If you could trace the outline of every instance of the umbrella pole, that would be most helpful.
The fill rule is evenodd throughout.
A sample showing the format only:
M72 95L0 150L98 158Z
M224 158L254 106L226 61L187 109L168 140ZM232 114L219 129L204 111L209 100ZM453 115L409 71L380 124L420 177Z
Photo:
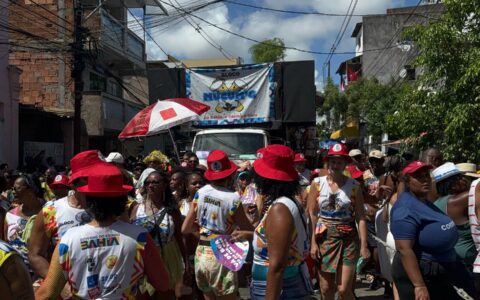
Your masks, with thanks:
M177 146L175 141L171 130L169 128L168 131L172 142L173 144L174 150L178 160L178 163L182 163L180 161L180 156L178 151Z

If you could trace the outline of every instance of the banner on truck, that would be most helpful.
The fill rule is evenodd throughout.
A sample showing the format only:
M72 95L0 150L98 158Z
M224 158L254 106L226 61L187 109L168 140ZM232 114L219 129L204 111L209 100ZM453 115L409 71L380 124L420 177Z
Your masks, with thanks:
M270 121L274 113L274 103L275 85L273 75L273 64L258 64L248 66L216 69L198 68L186 70L186 91L187 97L197 101L203 102L210 106L210 110L203 114L194 124L201 126L236 124L262 123Z

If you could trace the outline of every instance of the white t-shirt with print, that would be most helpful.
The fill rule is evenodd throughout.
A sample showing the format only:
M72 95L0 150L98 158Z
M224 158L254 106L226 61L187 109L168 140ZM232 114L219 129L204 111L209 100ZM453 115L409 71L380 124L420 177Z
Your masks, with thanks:
M204 236L208 236L212 234L230 234L233 230L233 226L234 222L233 217L241 202L240 197L237 193L226 188L215 186L209 184L199 189L193 200L198 222L200 226L200 234Z
M89 224L69 229L60 240L59 251L59 260L66 278L70 284L74 295L82 299L134 299L134 293L133 289L138 281L144 274L143 250L144 250L148 233L141 227L118 221L106 227L94 227Z

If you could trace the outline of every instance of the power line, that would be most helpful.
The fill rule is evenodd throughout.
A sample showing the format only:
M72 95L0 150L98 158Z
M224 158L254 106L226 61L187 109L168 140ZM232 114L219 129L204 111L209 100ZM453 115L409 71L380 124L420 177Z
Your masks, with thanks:
M210 39L210 40L202 34L202 30L199 24L197 23L196 22L196 26L189 21L186 15L182 15L183 19L202 37L205 41L220 52L225 58L230 59L233 57L227 53L226 52L222 47L211 38ZM178 1L174 0L177 4L180 8L181 7L180 3ZM205 31L204 34L208 36ZM175 10L179 11L179 8ZM171 0L168 1L171 3Z
M16 33L21 34L30 38L30 40L27 39L27 41L35 40L40 42L46 42L50 44L52 44L56 47L62 47L67 45L64 43L54 41L50 40L47 38L40 36L34 34L19 28L0 22L0 27L6 29L7 31Z
M354 0L351 0L349 6L347 10L347 14L345 16L337 34L331 47L330 53L327 57L325 62L331 58L331 55L335 50L337 44L337 40L338 40L341 34L344 27L348 26L349 21L347 23L347 19L349 20L349 14L353 13L353 9L350 13L350 10L354 1ZM355 5L356 5L356 1L355 0ZM343 33L342 36L343 38Z
M221 27L211 22L192 13L187 12L179 8L179 9L183 11L189 15L198 19L204 22L209 25L214 27L220 30L249 41L260 44L286 49L293 50L305 53L324 55L330 54L330 52L324 52L308 50L298 48L290 46L282 46L272 45L272 44L257 40ZM351 52L338 52L334 53L335 55L350 54L355 54L356 52L349 51ZM363 52L372 52L384 50L386 48L380 48L378 49L372 49L366 50ZM175 6L161 0L159 1L171 7L175 7Z
M14 15L18 16L29 22L36 23L38 23L38 19L29 11L28 10L29 14L28 15L20 12L19 11L9 10L9 14L13 16ZM51 27L38 27L38 29L43 31L46 36L51 36L55 38L58 38L58 32L55 28ZM0 6L0 8L7 9L9 9L8 6ZM28 16L32 16L34 18L32 18Z
M256 9L275 12L280 13L292 14L303 15L316 15L323 16L340 17L344 17L350 14L330 13L311 11L300 11L288 10L276 9L268 7L255 5L252 4L242 3L230 0L222 0L224 2L240 6L248 7ZM351 14L351 16L362 17L373 16L377 14ZM409 14L404 12L393 12L388 15L404 15ZM421 14L414 14L417 16L435 19L432 17L427 15Z
M54 16L59 18L60 19L73 26L75 25L66 19L64 18L63 18L51 11L46 8L42 5L41 5L36 2L32 0L28 0L32 3L38 7L39 7L46 11L50 14Z
M11 3L23 9L31 14L33 14L54 24L57 26L62 28L70 32L71 33L73 33L73 30L58 23L50 19L49 19L43 15L36 12L18 3L14 0L7 0ZM56 16L58 17L57 14Z
M132 16L135 20L141 27L144 31L157 46L167 57L168 55L168 54L155 40L145 28L146 27L142 24L140 22L136 16L133 13ZM122 4L127 10L129 9L122 0L121 2Z
M389 47L395 38L399 35L403 28L400 25L394 34L387 42L385 45L385 47ZM378 54L374 60L375 62L370 68L369 70L374 70L374 69L378 64L380 60L379 58L384 55L385 51L385 49ZM416 5L411 11L409 15L407 17L402 23L402 26L411 18L413 13L414 13L421 3L422 0L419 0ZM367 73L366 70L364 70L365 74ZM375 76L378 71L378 69L376 73L375 71Z
M347 10L347 14L344 19L342 23L335 39L333 43L329 54L326 58L324 62L324 67L330 64L330 61L336 49L340 43L343 38L344 35L349 24L355 9L358 2L358 0L351 0L349 6ZM328 77L330 77L330 68L328 68ZM350 12L350 8L352 8L351 10ZM353 8L352 6L353 3Z
M373 76L374 77L379 73L386 64L388 62L386 62L379 66L378 66ZM419 54L412 51L414 53L410 53L411 56L413 56L405 61L409 60L408 61L406 64L407 65ZM409 55L409 51L406 51L406 52L402 57L400 60L401 61L406 57ZM399 66L394 74L398 74L402 66ZM407 19L404 23L409 20ZM424 24L423 22L422 26ZM431 12L430 10L429 12ZM418 5L417 6L418 8ZM397 34L398 36L398 33Z

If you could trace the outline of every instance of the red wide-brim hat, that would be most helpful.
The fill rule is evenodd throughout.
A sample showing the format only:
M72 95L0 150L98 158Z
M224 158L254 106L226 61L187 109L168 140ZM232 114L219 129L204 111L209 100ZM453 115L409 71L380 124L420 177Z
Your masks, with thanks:
M83 177L87 177L89 172L89 168L94 165L100 164L109 165L113 165L106 162L101 152L97 150L88 150L79 153L73 157L70 161L71 170L72 172L69 179L69 183L73 182L77 179Z
M77 189L79 193L80 192L85 194L89 196L99 197L103 197L107 198L127 195L133 188L133 186L125 185L123 183L124 178L118 167L116 171L112 167L97 166L94 168L92 168L91 172L88 177L88 184Z
M259 150L258 151L259 156L253 164L254 171L259 175L266 178L281 181L286 181L290 182L298 179L298 173L294 166L294 157L293 150L286 146L277 144L273 144Z
M224 151L220 150L213 150L207 158L207 170L204 174L205 178L210 181L220 180L228 177L237 171L238 167L236 164L229 160L228 156Z

